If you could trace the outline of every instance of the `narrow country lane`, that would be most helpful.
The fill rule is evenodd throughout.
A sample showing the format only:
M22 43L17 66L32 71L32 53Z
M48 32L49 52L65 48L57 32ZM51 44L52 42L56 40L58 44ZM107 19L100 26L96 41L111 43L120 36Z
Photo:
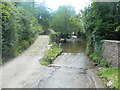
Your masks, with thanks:
M35 86L33 87L38 88L105 88L100 80L95 74L94 65L93 67L92 63L87 56L83 53L62 53L62 55L61 55L57 58L53 64L49 65L43 75L44 76L39 76L41 77L37 80L39 80Z
M34 44L30 46L27 50L20 55L9 62L8 62L4 65L1 67L0 68L1 72L0 70L0 81L2 81L2 84L0 84L1 85L0 88L21 88L25 87L25 88L29 87L30 88L35 81L36 83L37 78L41 75L44 70L45 66L40 65L39 63L39 59L42 58L44 53L47 49L46 45L47 46L49 42L49 37L44 35L42 35L38 37Z
M107 2L103 0L34 0L30 1L26 0L21 0L19 2L12 0L1 0L0 3L0 17L1 22L0 25L0 85L0 89L4 90L9 89L25 89L23 88L32 89L51 89L55 88L60 89L68 88L85 89L95 89L93 90L105 89L118 90L120 85L119 86L119 81L120 63L119 65L120 58L119 51L120 45L120 0L115 0L112 2ZM35 39L36 35L38 37Z
M83 53L63 53L59 56L56 59L53 63L47 66L44 66L39 64L39 60L43 57L44 53L47 49L46 45L47 46L49 42L49 37L47 36L39 36L38 38L33 45L20 55L4 65L0 69L2 68L2 72L0 72L0 74L2 73L2 82L2 88L104 88L103 84L102 83L95 73L95 69L92 63L87 56Z

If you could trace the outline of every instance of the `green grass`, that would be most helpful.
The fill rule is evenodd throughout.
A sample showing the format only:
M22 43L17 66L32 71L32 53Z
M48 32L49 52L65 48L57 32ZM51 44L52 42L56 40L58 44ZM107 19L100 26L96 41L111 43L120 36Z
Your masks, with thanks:
M93 53L88 56L95 62L100 63L98 64L102 67L108 67L109 65L107 61L105 59L101 58L94 53Z
M120 90L120 82L118 83L118 76L120 76L120 68L116 67L112 67L110 68L106 68L98 70L97 74L102 80L105 84L111 80L115 82L112 84L112 88L118 89L119 86L119 90ZM120 77L119 79L120 81ZM118 74L118 72L119 72L119 73Z
M43 58L42 57L42 62L40 64L44 65L48 65L52 63L55 59L62 51L62 49L58 47L59 46L55 43L53 43L50 49L47 51L46 52Z

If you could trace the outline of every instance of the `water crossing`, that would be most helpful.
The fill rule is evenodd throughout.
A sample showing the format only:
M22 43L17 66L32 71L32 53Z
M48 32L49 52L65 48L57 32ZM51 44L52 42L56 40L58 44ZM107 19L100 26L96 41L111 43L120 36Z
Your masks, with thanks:
M39 88L100 88L104 87L102 83L95 74L94 67L92 63L89 59L85 54L85 50L86 42L81 40L77 41L70 41L70 39L67 43L63 43L61 47L62 47L63 51L63 53L59 56L56 59L53 63L54 64L49 65L41 78L39 78L39 80L36 86L34 87Z

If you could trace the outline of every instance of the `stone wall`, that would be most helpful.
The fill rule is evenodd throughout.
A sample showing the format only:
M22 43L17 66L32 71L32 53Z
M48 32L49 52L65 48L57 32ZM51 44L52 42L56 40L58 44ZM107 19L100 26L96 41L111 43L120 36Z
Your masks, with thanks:
M104 40L102 41L103 43L103 58L104 58L110 63L111 63L112 66L120 66L120 64L117 63L120 62L120 41L110 40Z

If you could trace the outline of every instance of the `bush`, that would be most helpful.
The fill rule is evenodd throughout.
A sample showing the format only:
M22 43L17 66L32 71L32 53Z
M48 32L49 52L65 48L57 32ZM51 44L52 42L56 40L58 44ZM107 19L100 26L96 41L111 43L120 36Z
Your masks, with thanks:
M93 59L94 61L99 63L100 59L98 56L97 56L93 57Z
M35 39L33 38L37 36L37 32L39 31L39 32L41 31L37 28L39 27L41 29L35 16L31 13L23 8L24 7L19 6L15 6L15 4L14 3L6 2L2 2L1 4L0 2L0 6L2 11L2 57L3 61L7 61L7 60L16 56L19 54L24 50L31 44L33 43Z
M56 43L53 43L50 49L47 51L46 52L43 58L42 59L43 62L40 63L43 65L47 65L52 63L55 59L62 51L58 46Z
M99 62L101 67L105 67L104 66L108 67L108 62L106 60L102 59L101 58L100 62Z
M93 57L97 56L95 55L97 54L94 53L90 54L90 58L93 59Z
M27 47L28 49L29 43L29 42L25 40L24 39L21 43L23 49L24 51Z
M28 40L29 44L29 45L33 44L37 37L36 35L35 37L31 38Z
M94 52L94 50L93 43L91 42L89 42L87 43L86 52L88 56Z

